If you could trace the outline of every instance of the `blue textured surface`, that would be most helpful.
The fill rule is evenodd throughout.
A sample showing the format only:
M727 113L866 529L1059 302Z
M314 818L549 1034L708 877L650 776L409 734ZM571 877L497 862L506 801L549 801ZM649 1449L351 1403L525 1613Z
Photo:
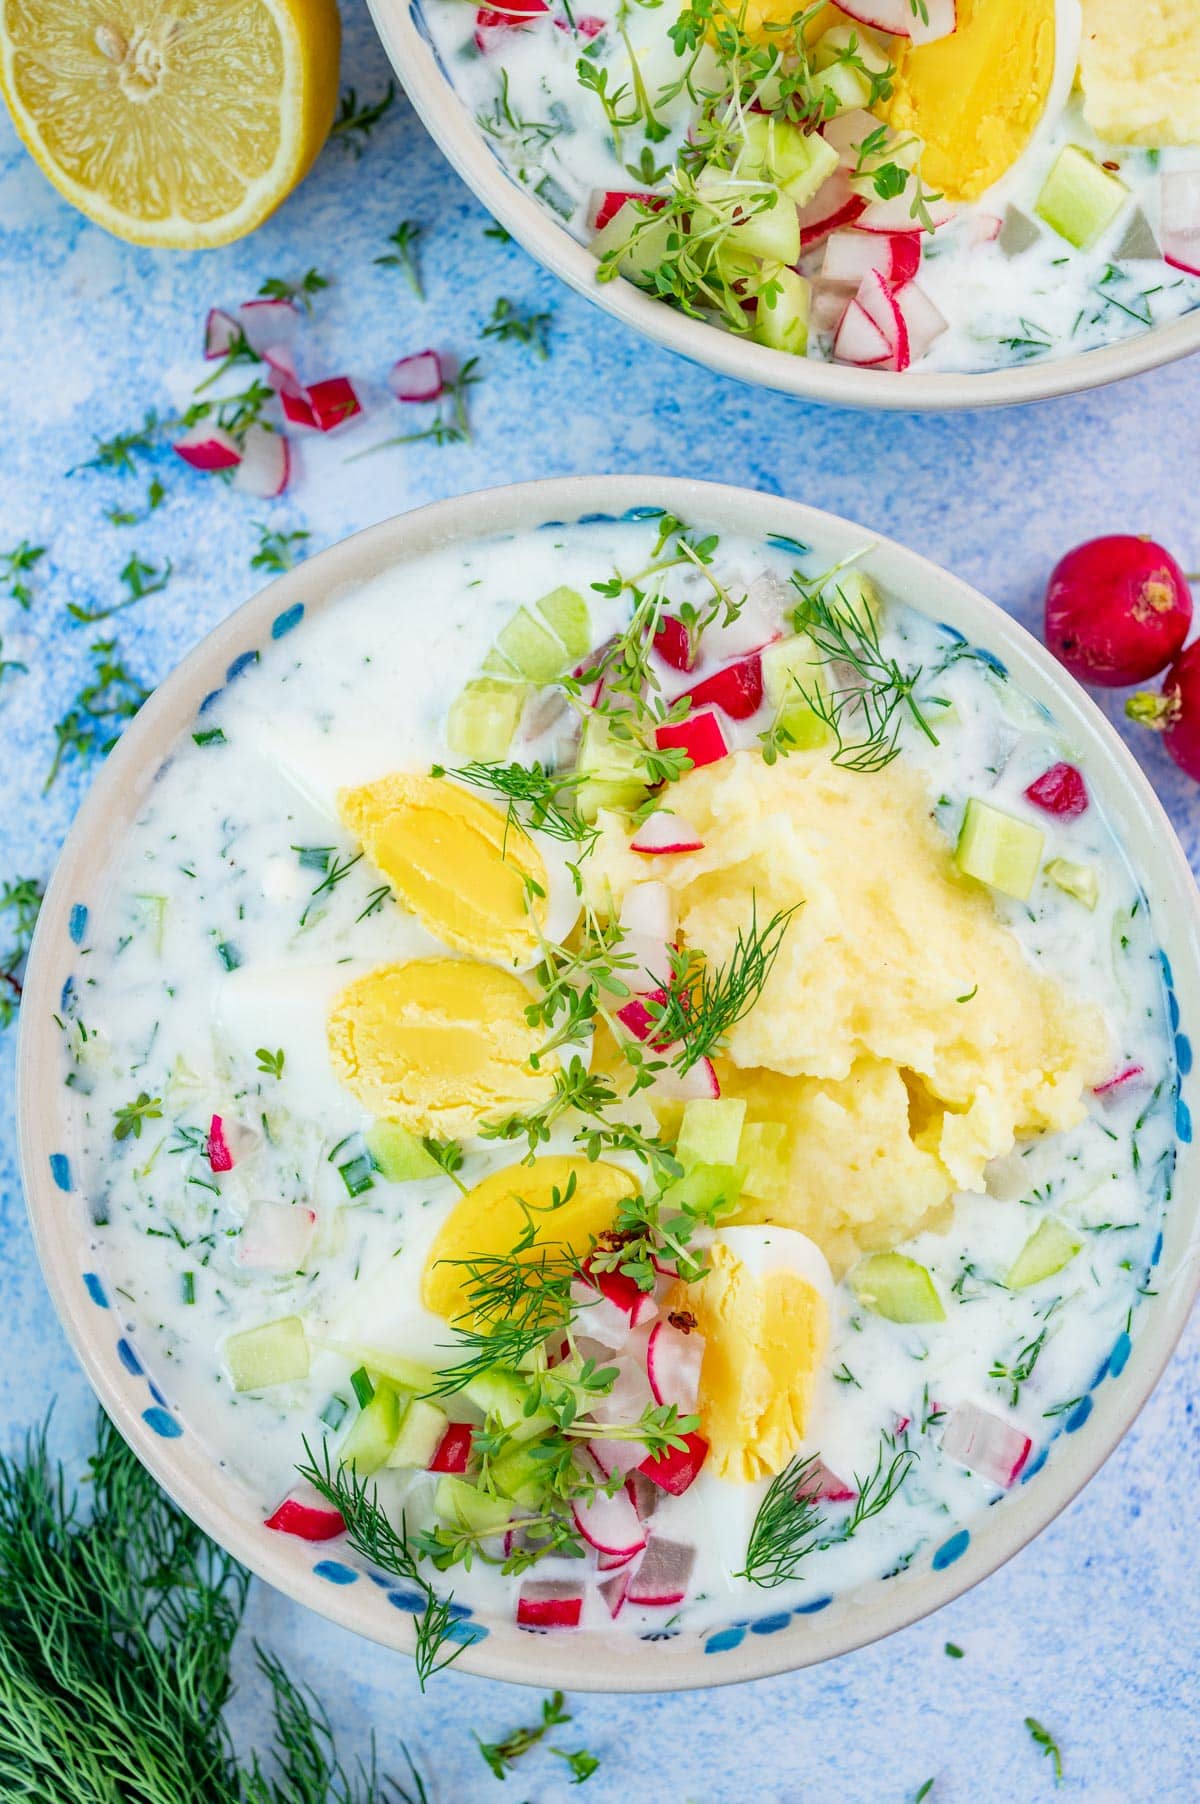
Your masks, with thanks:
M0 597L3 655L29 664L0 685L5 807L0 812L0 876L46 874L88 778L72 765L41 800L56 720L87 674L89 640L114 630L130 666L149 683L161 677L201 634L256 588L254 521L310 530L312 550L400 509L469 488L543 474L605 470L693 473L796 496L887 531L954 569L1032 624L1048 569L1066 546L1106 529L1145 531L1169 543L1188 569L1200 565L1195 477L1200 449L1200 365L1177 366L1124 387L1012 414L905 420L823 411L739 388L647 348L543 274L519 249L484 238L485 217L401 105L378 130L360 164L333 145L299 194L249 242L203 258L160 256L111 241L60 203L0 126L0 364L7 421L0 489L0 550L24 537L49 546L28 616ZM1138 1424L1082 1498L1013 1564L933 1620L833 1665L751 1687L652 1700L581 1698L560 1747L590 1746L603 1764L580 1796L594 1804L627 1799L898 1804L936 1774L931 1803L1010 1804L1052 1794L1052 1774L1021 1726L1030 1713L1057 1733L1068 1769L1060 1794L1106 1804L1194 1800L1200 1791L1200 1567L1195 1556L1200 1457L1192 1399L1200 1373L1200 1340L1194 1325ZM334 278L304 336L320 375L345 370L364 382L369 422L301 453L299 480L280 504L253 503L162 461L170 498L147 525L116 531L103 522L106 507L140 505L144 482L64 473L91 453L91 436L137 425L146 409L180 404L199 372L189 359L208 304L245 299L267 275L295 276L314 264ZM574 1797L559 1763L541 1752L500 1792L470 1738L501 1735L537 1710L526 1691L447 1673L421 1701L406 1660L364 1644L258 1588L249 1625L327 1698L351 1753L375 1730L386 1769L405 1738L430 1775L435 1801ZM60 1334L33 1258L12 1160L11 1033L0 1039L5 1114L0 1129L0 1309L7 1355L0 1367L0 1438L10 1448L57 1394L56 1444L70 1457L87 1445L91 1395ZM481 359L470 446L398 448L350 465L348 454L408 425L382 386L391 359L427 346ZM116 600L118 571L133 549L176 567L169 589L94 630L71 623L65 609ZM499 295L523 311L552 311L549 360L478 337ZM1200 845L1200 797L1145 738L1141 754L1194 857ZM374 258L403 216L419 221L426 306ZM388 73L364 15L349 15L345 79L377 95ZM236 1710L240 1728L256 1723L251 1680Z

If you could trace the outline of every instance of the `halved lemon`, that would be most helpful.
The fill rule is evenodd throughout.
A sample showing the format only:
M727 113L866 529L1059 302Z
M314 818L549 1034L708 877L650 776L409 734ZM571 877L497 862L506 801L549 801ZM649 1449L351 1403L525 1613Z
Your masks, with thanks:
M0 0L0 84L17 130L42 171L69 202L117 236L142 244L189 249L224 244L249 232L279 205L309 170L328 134L337 103L340 24L335 0L162 0Z

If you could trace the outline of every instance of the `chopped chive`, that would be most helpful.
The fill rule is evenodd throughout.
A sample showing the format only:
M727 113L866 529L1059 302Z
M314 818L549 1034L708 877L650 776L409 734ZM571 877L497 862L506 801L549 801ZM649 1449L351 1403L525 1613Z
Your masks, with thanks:
M952 1642L946 1642L944 1646L944 1651L947 1656L956 1659L962 1659L964 1656L964 1650L959 1646Z
M327 871L334 851L334 847L310 846L293 846L292 848L297 854L299 863L302 868L314 869L323 873Z
M351 1374L350 1383L360 1408L366 1408L375 1395L375 1387L365 1367L360 1367Z
M349 1194L353 1199L374 1187L374 1163L369 1154L364 1152L338 1167L341 1176Z
M226 736L221 728L217 727L200 732L193 733L192 737L195 744L200 747L222 744L226 743Z
M340 1395L334 1394L330 1398L320 1415L319 1420L333 1431L337 1430L344 1420L348 1410L348 1404Z
M217 953L227 973L231 972L241 965L241 955L233 944L227 941L219 941L216 947Z
M195 1301L195 1274L190 1271L182 1273L181 1284L182 1300L185 1305L193 1305Z

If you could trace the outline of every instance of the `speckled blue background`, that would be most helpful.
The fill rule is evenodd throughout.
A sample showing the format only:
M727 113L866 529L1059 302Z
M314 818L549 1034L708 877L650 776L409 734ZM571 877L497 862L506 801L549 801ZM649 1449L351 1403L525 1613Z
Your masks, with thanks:
M734 386L648 348L541 272L520 249L484 237L486 218L400 102L377 131L360 163L332 144L300 192L251 241L201 257L159 255L110 240L60 202L0 123L0 549L24 537L48 546L29 615L0 597L3 654L29 664L0 685L0 875L47 874L88 779L72 766L43 800L54 723L86 676L91 629L71 623L65 606L113 601L128 552L176 566L168 590L111 621L129 665L150 684L254 588L255 520L310 530L313 550L389 514L455 492L542 474L615 470L698 474L798 497L890 533L955 570L1032 624L1048 570L1065 546L1107 529L1142 530L1166 541L1190 570L1200 566L1200 360L1097 394L1014 413L919 419L822 411ZM752 1686L646 1700L581 1698L560 1746L588 1745L603 1762L584 1792L571 1792L559 1762L537 1752L501 1791L474 1750L471 1731L497 1737L536 1712L536 1697L518 1688L445 1673L422 1701L406 1659L366 1645L258 1588L249 1625L325 1695L351 1753L375 1730L385 1769L408 1739L440 1804L513 1799L781 1804L901 1804L932 1776L934 1803L1005 1804L1051 1796L1052 1775L1021 1724L1032 1713L1059 1736L1067 1768L1060 1795L1113 1804L1200 1799L1200 1451L1192 1400L1200 1370L1195 1321L1137 1426L1082 1497L1014 1563L934 1619L833 1665ZM187 397L205 307L247 298L267 275L295 276L313 264L334 279L305 335L317 373L352 372L370 399L370 420L303 454L299 480L279 504L252 503L163 459L169 499L146 527L114 531L103 509L139 503L145 483L65 473L106 436ZM11 1033L0 1038L4 1114L0 1126L0 1434L10 1447L57 1396L56 1443L69 1458L84 1452L93 1411L89 1392L58 1328L34 1260L12 1157ZM461 356L481 354L470 446L405 446L348 466L349 453L407 425L381 385L392 359L430 344ZM497 296L552 316L548 361L519 346L478 341ZM1145 738L1138 747L1193 857L1200 853L1200 797ZM421 223L425 306L374 259L401 216ZM376 96L388 73L365 13L349 10L344 79ZM238 1705L239 1728L253 1721L251 1687Z

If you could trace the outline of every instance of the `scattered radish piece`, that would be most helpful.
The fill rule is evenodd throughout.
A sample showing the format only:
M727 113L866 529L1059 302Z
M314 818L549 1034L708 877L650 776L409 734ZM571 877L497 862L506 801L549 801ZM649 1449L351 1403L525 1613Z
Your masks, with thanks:
M301 426L311 430L317 430L316 418L306 390L297 384L285 380L275 385L279 388L282 412L286 421L290 424Z
M232 486L239 491L261 498L273 498L284 492L290 476L291 454L287 441L282 434L256 422L248 428L243 448L242 460L234 472Z
M696 657L696 647L686 626L675 616L667 614L662 617L659 629L653 640L654 649L662 659L674 669L687 672L693 668Z
M302 1264L311 1245L316 1225L316 1213L311 1208L267 1199L260 1199L251 1203L237 1239L236 1258L239 1266L294 1273Z
M762 663L760 652L755 653L723 667L687 692L694 708L717 706L732 719L742 720L750 718L762 706L763 692Z
M1192 598L1187 580L1177 561L1160 545L1145 537L1113 535L1087 541L1066 554L1051 573L1045 600L1045 638L1047 646L1080 681L1103 686L1122 686L1144 681L1163 669L1179 652L1192 622Z
M260 298L243 303L238 309L238 318L242 331L251 350L260 355L270 346L290 346L295 339L300 317L299 309L291 301L269 298Z
M612 221L628 202L639 202L658 211L665 204L664 198L644 191L603 191L598 195L593 222L594 229L599 231Z
M678 748L684 750L694 769L718 761L728 755L730 748L716 715L710 709L691 714L683 721L657 727L655 736L658 749Z
M1167 172L1161 178L1162 215L1160 238L1164 259L1171 266L1193 275L1200 275L1200 169Z
M888 343L889 351L886 367L899 372L909 368L911 357L907 325L896 296L878 270L870 270L864 277L855 297L858 304Z
M1143 1066L1134 1064L1125 1067L1103 1083L1093 1087L1093 1095L1102 1096L1111 1094L1144 1075Z
M600 1583L598 1587L612 1618L616 1619L625 1603L633 1572L632 1564L624 1561L619 1570L615 1571L612 1576Z
M1031 1438L1021 1430L998 1416L971 1403L955 1406L947 1419L941 1440L941 1449L944 1454L997 1485L1007 1487L1013 1483L1026 1463L1032 1447Z
M888 362L892 354L891 346L887 338L857 300L851 300L843 313L834 341L833 356L837 361L863 367L878 367Z
M663 1099L684 1101L719 1098L721 1093L715 1068L706 1056L691 1065L686 1072L679 1072L670 1062L683 1048L678 1042L661 1048L662 1055L668 1062L666 1068L656 1074L649 1089Z
M922 0L922 4L911 8L909 27L910 41L916 46L942 39L954 33L957 27L956 0Z
M295 1488L265 1521L266 1528L293 1535L309 1542L319 1542L332 1539L345 1532L345 1520L312 1485L304 1483Z
M206 1144L206 1151L211 1170L215 1173L222 1173L231 1170L234 1165L234 1158L225 1137L223 1121L219 1115L214 1114L211 1118Z
M856 1500L858 1493L819 1459L797 1491L797 1496L833 1502L844 1502ZM898 1425L896 1433L903 1433L903 1428Z
M217 360L227 355L242 334L242 327L234 317L221 309L214 308L209 310L206 320L204 344L204 356L206 360Z
M680 1437L687 1443L685 1449L669 1448L657 1456L648 1456L639 1462L636 1469L662 1490L676 1496L681 1495L690 1487L703 1465L709 1449L708 1443L700 1434L693 1432Z
M559 1581L535 1581L525 1583L519 1595L517 1609L517 1625L527 1629L573 1628L578 1626L582 1612L583 1595L576 1587Z
M806 250L821 242L833 232L858 222L867 210L867 201L852 190L848 170L839 166L823 184L814 197L799 213L802 250Z
M673 1404L683 1415L695 1413L705 1338L696 1331L684 1331L669 1320L663 1319L657 1322L651 1332L647 1349L647 1375L656 1404Z
M872 200L852 223L859 231L889 234L918 233L939 229L954 217L954 210L951 205L937 199L927 199L922 219L914 218L911 211L912 203L907 191L892 198Z
M512 31L522 29L532 20L550 12L545 0L505 0L501 7L481 7L477 10L474 39L477 48L483 53L504 47Z
M1064 761L1050 767L1024 789L1025 797L1046 812L1064 820L1072 820L1083 814L1089 806L1089 796L1083 775L1075 766Z
M580 1325L585 1336L599 1343L607 1353L623 1347L629 1338L631 1323L630 1312L591 1283L578 1279L572 1283L570 1294L573 1307L580 1313Z
M350 379L344 376L335 376L309 386L307 396L316 429L322 432L331 432L362 412L361 403Z
M910 280L893 289L894 299L904 324L908 339L908 351L910 363L922 358L938 337L948 330L949 323L924 290L916 281Z
M627 1335L630 1328L636 1327L655 1312L653 1296L642 1289L631 1277L619 1270L595 1269L593 1256L589 1256L582 1265L588 1281L612 1306L624 1314Z
M826 242L820 279L828 283L856 289L869 271L876 270L894 290L912 279L920 265L920 235L912 233L873 234L847 230L833 233Z
M443 391L444 379L440 357L436 350L429 349L400 359L393 365L388 378L389 385L398 400L406 402L427 402L437 399Z
M647 1536L628 1493L623 1487L610 1496L599 1490L587 1503L574 1502L572 1506L574 1521L582 1538L599 1553L623 1560L630 1559L647 1545Z
M269 382L279 393L304 398L305 391L299 377L294 355L287 345L270 345L263 351L262 356L267 368Z
M813 288L810 305L810 326L813 331L828 334L836 334L848 305L846 290L818 283Z
M1003 219L999 216L987 213L973 215L968 235L968 245L972 248L977 248L987 243L993 242L998 238L1003 227Z
M665 1607L681 1603L685 1597L695 1558L695 1549L689 1545L653 1537L626 1589L626 1597L629 1602L644 1607Z
M183 434L172 446L176 454L193 468L207 472L234 468L241 462L242 450L236 439L221 427L203 422Z
M451 1423L447 1428L428 1466L430 1472L461 1474L467 1470L471 1456L474 1429L467 1423Z
M916 10L911 0L850 0L850 4L841 7L842 11L859 23L888 34L904 37L910 36Z
M648 817L637 830L630 842L630 850L643 854L674 854L702 850L704 843L695 829L683 818L664 810L659 810Z
M663 989L656 989L645 993L644 997L635 997L616 1011L616 1017L629 1032L640 1041L650 1041L659 1017L652 1013L648 1003L665 1004L667 994Z

